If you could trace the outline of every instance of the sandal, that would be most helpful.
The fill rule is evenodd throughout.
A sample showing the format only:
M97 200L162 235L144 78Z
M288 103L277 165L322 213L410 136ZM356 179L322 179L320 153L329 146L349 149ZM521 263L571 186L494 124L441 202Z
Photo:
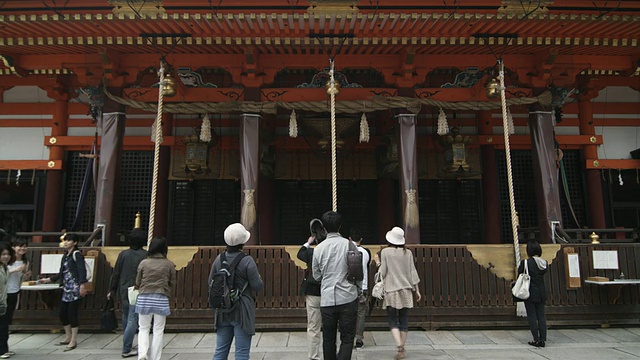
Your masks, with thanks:
M538 341L529 341L528 344L535 347L539 347L540 346Z
M404 347L398 347L398 350L396 355L394 359L396 360L405 359L405 351Z
M67 345L71 342L69 341L60 341L60 342L56 344L56 346L60 346Z
M77 344L73 345L68 345L63 351L63 352L67 352L73 350L77 347Z
M13 353L8 352L2 355L0 355L0 359L6 359L10 358L13 354Z

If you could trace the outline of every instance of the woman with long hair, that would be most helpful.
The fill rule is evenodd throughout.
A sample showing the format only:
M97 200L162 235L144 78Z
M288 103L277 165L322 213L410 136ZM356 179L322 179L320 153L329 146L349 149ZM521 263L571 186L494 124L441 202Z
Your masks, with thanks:
M397 346L397 352L394 359L405 359L405 346L408 334L408 310L414 306L414 292L416 297L416 301L420 301L421 295L418 286L420 280L414 262L413 253L405 248L404 230L399 227L395 227L386 233L386 240L390 245L380 252L380 271L385 291L382 308L386 308L388 325Z
M8 306L7 295L8 271L8 264L12 263L15 259L15 254L13 248L7 244L2 244L0 247L0 355L0 359L5 359L10 357L14 354L9 351L8 345L9 331L9 318L7 310Z
M72 233L65 233L62 237L65 252L62 258L59 273L49 278L42 279L43 284L60 280L62 289L62 299L60 311L60 317L65 333L65 339L56 345L67 345L63 351L71 351L77 347L77 336L79 328L79 318L78 313L81 300L87 294L86 284L88 283L84 257L78 247L80 239L79 235Z
M168 248L167 241L164 237L154 237L149 245L147 257L139 263L135 284L135 288L140 291L136 301L136 311L139 317L138 354L138 360L159 360L162 354L164 329L166 321L166 316L170 315L169 299L176 282L176 268L174 263L167 259ZM150 345L149 337L152 319L153 321L153 338Z
M530 277L529 298L523 301L525 306L530 329L534 340L527 343L536 347L545 347L547 332L545 313L546 290L544 282L544 275L546 274L548 267L547 261L541 258L542 253L542 249L539 243L535 241L531 241L527 243L527 251L528 259L521 261L518 270L518 274L525 272L526 265Z

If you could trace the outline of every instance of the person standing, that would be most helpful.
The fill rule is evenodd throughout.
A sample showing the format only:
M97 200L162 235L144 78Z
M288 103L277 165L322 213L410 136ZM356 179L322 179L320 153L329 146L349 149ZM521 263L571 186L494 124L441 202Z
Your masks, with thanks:
M339 232L342 224L342 217L338 212L328 211L323 214L321 220L328 234L326 239L318 245L314 251L312 268L313 272L313 277L321 283L321 305L323 340L323 351L325 360L347 360L351 359L355 333L360 282L351 282L347 280L348 269L346 257L350 247L349 240L341 236ZM339 328L341 345L336 355L336 333Z
M264 285L254 260L251 256L245 255L241 250L250 237L250 233L241 223L235 223L228 226L224 232L224 240L227 245L226 251L214 260L208 280L208 284L212 283L213 277L222 267L222 255L225 254L226 262L231 263L239 256L243 256L235 268L233 288L242 290L238 302L229 310L215 309L214 328L217 332L216 339L216 347L213 360L227 360L232 342L235 337L235 360L248 360L250 356L251 340L255 332L255 301L254 292L261 291Z
M11 242L15 255L15 261L9 264L8 269L9 276L8 280L7 289L8 294L7 297L7 314L9 322L11 326L13 316L19 301L20 289L23 279L29 279L31 275L31 271L29 270L30 264L27 258L26 254L28 250L28 244L25 238L14 237Z
M545 313L546 291L544 281L544 276L548 269L548 265L547 261L541 258L542 252L540 244L534 240L527 243L527 254L529 258L520 262L518 270L518 275L525 271L524 266L528 266L528 272L530 277L529 298L524 301L529 326L534 340L527 343L536 347L545 347L547 332Z
M8 343L9 335L9 323L7 294L8 276L9 278L8 268L8 264L12 263L15 259L15 254L13 248L7 244L2 244L0 247L0 355L0 359L6 359L15 354L9 351Z
M364 345L364 336L365 320L367 313L369 299L368 280L368 271L370 263L371 255L370 251L362 246L363 238L358 230L358 229L353 228L350 233L350 240L354 241L358 249L362 254L363 278L361 291L358 300L357 318L355 336L355 348L362 348Z
M135 229L129 234L128 239L130 248L121 252L118 256L110 281L110 290L106 297L109 299L116 294L120 298L122 315L123 340L122 357L125 358L137 355L137 351L132 350L133 342L135 335L138 330L138 323L139 319L134 306L130 306L128 296L128 288L135 285L138 267L142 260L147 256L147 251L141 248L146 245L147 237L146 232L140 229Z
M77 336L79 328L79 308L81 300L87 294L86 284L88 283L85 262L82 252L78 248L78 244L80 240L79 235L72 233L65 233L61 238L65 252L62 258L59 274L41 280L41 282L46 283L52 282L60 280L62 289L62 299L60 313L60 317L65 333L65 339L57 344L60 345L66 345L64 352L74 350L77 346Z
M135 306L139 319L138 354L138 360L160 360L163 347L163 335L167 317L170 313L169 300L176 281L176 268L174 263L167 259L168 248L166 239L162 237L154 237L148 247L148 256L140 262L137 271L135 286L139 291ZM150 346L149 337L152 320L153 320L153 338Z
M302 247L298 250L297 258L305 262L307 266L305 273L305 278L302 285L301 294L305 296L305 300L307 313L307 338L309 342L308 360L321 360L320 354L321 334L322 318L320 308L320 297L321 293L320 282L316 281L312 276L313 256L314 250L311 246L317 243L317 239L316 235L311 235ZM319 219L313 219L310 227L313 229L315 221L319 222Z
M381 251L380 262L380 271L385 291L382 308L386 308L387 318L391 333L397 345L396 359L405 359L405 346L408 334L408 310L414 306L412 293L416 293L416 301L420 301L421 295L417 285L420 281L414 262L413 253L405 248L405 241L403 228L395 227L386 233L385 237L390 246Z

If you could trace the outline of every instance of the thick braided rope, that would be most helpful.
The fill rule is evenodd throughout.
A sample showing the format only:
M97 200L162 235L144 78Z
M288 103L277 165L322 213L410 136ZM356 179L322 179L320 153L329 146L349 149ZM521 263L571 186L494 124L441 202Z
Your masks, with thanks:
M511 215L511 222L513 237L515 260L516 267L515 272L517 277L517 268L520 261L520 253L518 231L517 216L515 202L513 180L511 160L509 137L509 129L507 115L507 103L505 94L504 75L504 66L502 61L500 61L499 79L500 83L500 92L502 108L503 126L507 172L510 209Z
M334 73L334 61L331 59L330 80L330 86L329 90L330 94L331 127L331 157L332 165L331 163L332 177L332 210L337 213L337 167L336 124L336 100L335 102L336 91Z
M368 99L358 100L348 100L338 101L334 103L336 113L345 113L354 114L362 112L364 105L371 111L399 108L407 109L414 113L418 113L422 106L432 106L450 110L469 110L473 111L497 109L501 107L501 102L491 101L451 102L428 99L420 99L405 97L374 96ZM325 101L279 102L229 101L206 103L199 102L185 103L169 103L164 106L163 112L186 114L247 112L252 113L259 113L276 114L279 107L290 110L321 112L330 111ZM157 111L157 105L136 100L119 97L108 92L105 87L104 93L111 99L121 104L147 111L153 112ZM550 104L551 98L550 92L546 92L537 97L520 97L507 99L507 106L527 105L535 103Z
M154 151L154 160L153 175L151 199L149 217L148 237L147 248L148 248L153 237L155 222L155 215L157 191L159 172L159 165L160 145L162 141L162 124L163 102L164 68L163 62L161 62L159 73L159 82L160 86L158 98L156 125L155 129L156 133Z

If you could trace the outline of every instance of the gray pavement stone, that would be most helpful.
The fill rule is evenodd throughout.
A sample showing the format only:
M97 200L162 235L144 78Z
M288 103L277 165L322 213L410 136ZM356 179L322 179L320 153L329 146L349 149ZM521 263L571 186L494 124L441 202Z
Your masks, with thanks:
M451 331L462 343L466 345L475 344L493 344L492 340L488 338L479 331Z
M557 331L561 332L560 333L572 339L576 342L581 343L585 343L602 342L594 337L582 331L584 329L562 329Z
M272 333L262 333L258 343L257 344L257 348L259 349L262 347L286 347L288 343L289 333L287 332L274 332Z
M555 360L577 360L596 359L617 360L638 359L639 357L614 348L602 347L603 348L595 347L573 347L569 349L565 347L559 346L557 347L548 347L538 350L540 354L544 356L546 359Z
M509 351L494 349L475 349L472 351L459 349L446 350L446 352L452 359L467 360L485 360L489 359L498 360L502 359L509 360L538 360L547 359L546 357L533 351L527 349L518 351L513 350Z
M500 330L485 330L480 332L496 344L521 344L522 342L517 338L510 334L509 332Z
M637 334L624 328L610 328L606 329L599 329L598 331L602 332L614 339L618 342L640 342L640 333Z
M175 335L172 340L166 343L165 349L180 348L192 348L196 347L204 337L204 333L180 333Z
M433 345L460 345L463 343L456 336L449 331L425 331L425 333Z

